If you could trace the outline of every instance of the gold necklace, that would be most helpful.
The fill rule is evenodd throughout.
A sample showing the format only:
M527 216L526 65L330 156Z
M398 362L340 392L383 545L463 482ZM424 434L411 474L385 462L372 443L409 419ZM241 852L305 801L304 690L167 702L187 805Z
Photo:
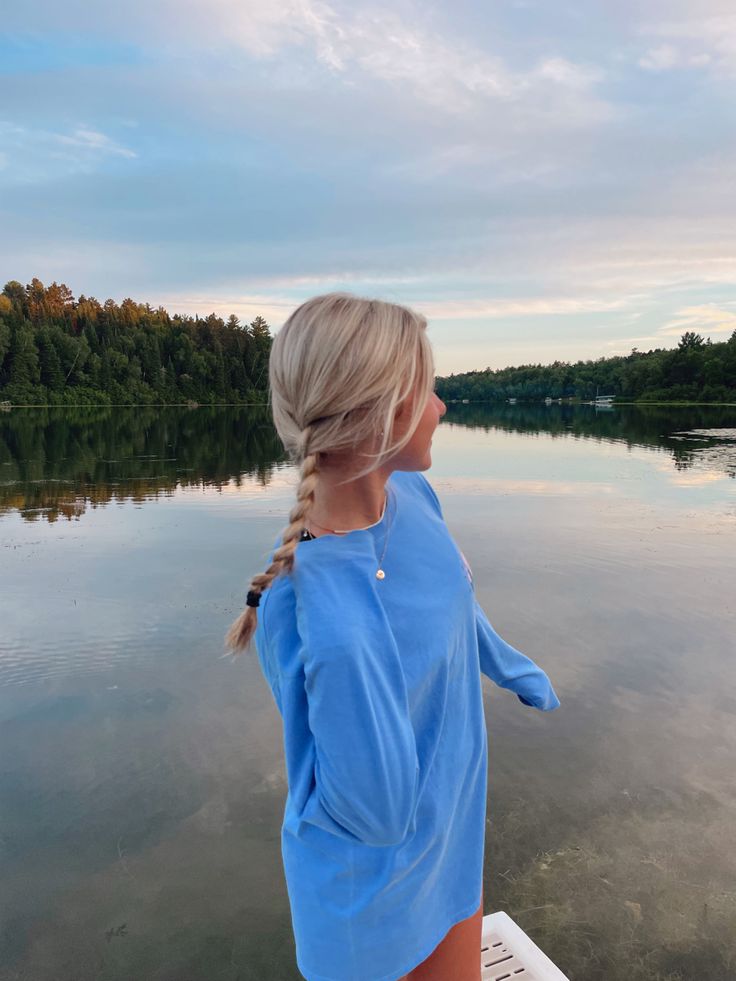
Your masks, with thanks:
M362 528L354 529L340 530L327 528L310 518L310 522L325 530L334 534L345 534L355 530L366 530L380 523L387 511L388 501L388 492L386 492L383 509L380 517L376 522ZM382 567L387 547L388 537L390 529L391 515L389 511L386 533L384 540L384 545L378 568L375 574L378 580L383 580L386 574Z
M391 514L389 513L387 522L387 526L384 541L384 545L378 568L375 575L378 580L383 580L385 577L385 570L382 568L387 546L389 532L390 528ZM386 510L386 504L384 507L384 514ZM387 496L387 502L388 500L388 494Z

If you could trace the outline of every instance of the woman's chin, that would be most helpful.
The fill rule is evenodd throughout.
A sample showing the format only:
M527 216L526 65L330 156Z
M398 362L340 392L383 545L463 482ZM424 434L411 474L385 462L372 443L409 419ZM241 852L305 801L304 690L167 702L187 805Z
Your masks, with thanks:
M423 471L428 469L432 466L431 445L421 454L413 453L410 457L405 457L398 468L408 471Z

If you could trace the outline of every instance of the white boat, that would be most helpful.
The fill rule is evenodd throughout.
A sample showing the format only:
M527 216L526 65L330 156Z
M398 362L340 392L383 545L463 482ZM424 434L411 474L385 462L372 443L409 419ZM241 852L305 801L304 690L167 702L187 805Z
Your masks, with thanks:
M584 401L580 404L592 405L600 408L613 407L614 403L615 395L599 395L597 386L595 399L591 401Z
M612 405L615 395L600 395L598 385L596 391L596 396L593 404L597 406L603 406Z

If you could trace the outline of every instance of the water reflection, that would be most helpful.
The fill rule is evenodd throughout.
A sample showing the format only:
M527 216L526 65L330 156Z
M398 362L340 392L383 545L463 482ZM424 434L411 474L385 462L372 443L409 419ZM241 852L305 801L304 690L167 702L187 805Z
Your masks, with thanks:
M220 661L223 632L242 604L248 576L260 569L291 505L296 481L263 409L8 412L0 418L2 478L0 522L0 844L4 901L0 937L0 978L54 981L297 979L279 837L285 790L280 721L255 660ZM484 681L490 741L490 780L485 888L487 910L505 908L576 981L672 981L699 976L728 981L736 963L736 855L731 847L736 790L733 773L736 736L733 611L736 518L730 436L736 409L662 410L614 410L550 408L452 406L435 436L431 472L450 528L473 567L479 599L500 632L550 671L563 703L550 717L521 708L515 699Z
M216 487L244 480L267 484L278 462L286 460L266 406L249 406L223 410L220 406L191 409L142 406L138 407L89 407L54 409L16 409L0 416L0 512L17 509L28 521L78 518L89 508L126 501L138 502L175 493L180 488Z
M684 470L693 467L713 472L722 471L732 478L736 477L736 429L697 429L690 432L670 434L669 440L681 442L681 450L675 453L675 464L678 470Z
M160 496L171 496L182 488L232 490L254 482L265 487L287 461L266 406L175 408L145 407L83 407L79 408L19 409L0 415L0 515L13 509L30 521L80 518L87 509L126 501L141 502ZM600 413L595 406L478 404L452 405L441 424L476 431L596 440L669 451L675 470L697 469L736 478L736 431L733 426L736 409L728 407L621 406L611 413Z
M474 428L557 437L571 436L622 443L630 447L646 447L669 450L675 467L681 470L699 466L715 469L731 477L735 476L736 431L733 426L736 415L736 406L703 406L621 405L603 413L597 406L551 405L491 405L478 403L452 405L444 421Z

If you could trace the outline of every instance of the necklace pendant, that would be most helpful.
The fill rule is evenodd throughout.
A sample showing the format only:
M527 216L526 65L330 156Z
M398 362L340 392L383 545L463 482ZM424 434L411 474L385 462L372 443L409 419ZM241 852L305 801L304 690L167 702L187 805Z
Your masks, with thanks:
M385 578L385 574L384 570L379 568L376 573L376 578L380 580L382 580Z

